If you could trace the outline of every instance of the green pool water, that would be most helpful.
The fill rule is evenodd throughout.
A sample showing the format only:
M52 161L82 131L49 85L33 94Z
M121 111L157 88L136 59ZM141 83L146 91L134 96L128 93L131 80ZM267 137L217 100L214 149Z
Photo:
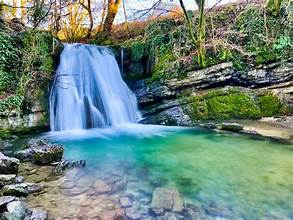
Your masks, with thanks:
M170 127L135 125L127 125L109 129L98 129L83 131L75 131L67 133L54 133L49 135L50 139L65 146L65 158L75 160L87 160L86 174L90 178L99 178L106 175L123 175L127 177L127 192L143 192L147 196L151 196L153 190L157 187L177 188L184 199L185 203L192 203L206 211L207 216L212 214L208 211L209 207L217 207L224 212L223 217L230 219L293 219L293 146L281 144L264 139L256 139L238 134L213 132L196 129L187 129Z

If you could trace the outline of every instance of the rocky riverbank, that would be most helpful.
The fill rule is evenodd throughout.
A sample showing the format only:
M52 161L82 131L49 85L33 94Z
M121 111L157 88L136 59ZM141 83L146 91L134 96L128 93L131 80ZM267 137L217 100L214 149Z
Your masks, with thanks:
M263 117L274 116L288 115L292 114L293 92L292 82L293 76L293 65L291 61L283 63L273 63L269 65L256 68L252 68L248 71L238 71L234 69L231 63L223 63L201 70L189 72L185 78L176 78L169 80L150 82L146 80L141 80L130 85L138 98L139 105L144 117L144 123L151 124L176 125L185 126L192 126L202 121L208 121L236 119L259 119Z
M31 196L35 196L45 191L45 186L39 182L45 177L51 176L51 178L57 178L56 172L70 167L70 162L65 163L62 159L63 153L63 147L59 145L49 143L47 140L41 139L39 140L31 140L27 142L23 150L15 151L5 151L4 154L0 152L0 185L1 189L0 206L0 211L1 219L12 219L19 220L24 219L39 220L52 219L52 217L48 215L48 212L43 210L38 207L30 208L26 205L27 197ZM40 173L41 175L37 175L37 178L28 177L35 175L36 170L43 170L45 169L50 171L48 176L48 172ZM10 146L9 143L5 146ZM51 165L58 165L56 167Z

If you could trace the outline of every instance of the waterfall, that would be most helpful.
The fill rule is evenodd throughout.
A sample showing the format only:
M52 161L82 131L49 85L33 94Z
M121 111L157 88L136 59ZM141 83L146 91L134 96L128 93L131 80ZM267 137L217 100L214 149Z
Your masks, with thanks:
M140 120L141 118L137 105L137 100L135 96L130 90L122 79L118 65L112 53L109 48L83 44L66 44L61 56L60 63L55 76L50 95L50 125L52 131L60 131L76 129L81 129L110 126L125 123L134 123Z

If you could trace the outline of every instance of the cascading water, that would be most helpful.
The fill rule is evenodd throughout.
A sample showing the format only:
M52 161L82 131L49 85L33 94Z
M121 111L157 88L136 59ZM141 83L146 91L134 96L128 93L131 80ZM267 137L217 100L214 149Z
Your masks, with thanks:
M112 53L108 48L82 44L66 44L61 56L60 63L55 76L50 96L50 125L52 131L59 131L100 127L109 126L125 123L134 123L140 120L141 117L137 105L137 99L124 82L121 77L119 67Z

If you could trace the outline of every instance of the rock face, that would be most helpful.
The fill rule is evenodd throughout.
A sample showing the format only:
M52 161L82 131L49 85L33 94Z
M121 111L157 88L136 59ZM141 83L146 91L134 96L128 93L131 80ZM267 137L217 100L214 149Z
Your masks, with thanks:
M161 188L156 188L153 193L153 195L151 205L152 210L157 214L161 215L162 214L166 211L178 212L182 212L184 207L183 205L183 201L180 196L179 192L175 189Z
M36 164L40 164L44 165L52 163L61 160L63 155L64 150L62 146L60 145L50 143L46 140L42 139L43 140L36 140L38 141L28 143L29 148L20 151L14 152L14 156L18 158L22 161L31 161Z
M18 170L19 165L20 163L18 159L10 157L5 156L5 155L0 152L0 173L3 174L16 174Z
M201 118L218 119L217 113L211 112L216 116L210 115L207 118L205 110L209 107L201 96L212 90L218 90L223 87L238 88L243 91L245 96L249 96L252 100L252 106L258 104L258 94L265 93L270 93L278 97L280 101L290 108L293 104L293 86L292 82L293 78L293 62L290 60L283 63L274 63L267 66L251 69L247 71L238 71L234 69L232 63L223 63L200 70L188 72L184 79L174 79L150 83L144 80L137 81L131 88L138 98L138 102L144 118L143 123L152 124L191 126L194 125L190 112L186 111L194 101L194 106L198 105L197 113ZM260 110L255 109L254 116L250 115L251 118L259 118L256 112ZM234 101L228 95L225 101ZM198 96L197 101L188 98ZM242 99L239 97L238 101L244 101L249 98ZM239 105L239 112L243 108ZM246 117L240 114L241 119ZM291 107L291 112L293 112L293 107ZM219 100L221 95L219 92ZM231 117L230 114L227 118Z

